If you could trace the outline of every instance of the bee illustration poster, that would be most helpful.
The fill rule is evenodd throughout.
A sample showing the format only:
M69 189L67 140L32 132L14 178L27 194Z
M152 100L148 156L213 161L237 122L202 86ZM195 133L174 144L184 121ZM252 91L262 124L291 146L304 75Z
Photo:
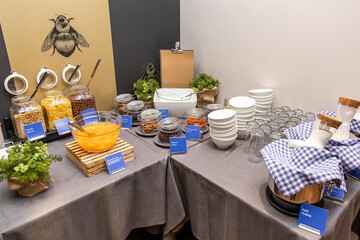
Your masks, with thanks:
M36 77L43 65L57 74L58 82L54 89L61 90L67 85L62 78L62 72L68 62L75 66L80 62L81 79L79 84L87 85L98 58L103 58L90 85L90 91L95 94L97 110L109 110L113 108L112 100L116 95L116 85L110 22L108 0L30 0L26 1L20 0L0 0L1 4L0 13L0 19L11 68L28 79L29 85L26 95L31 95L37 85ZM39 102L45 90L41 88L36 97Z

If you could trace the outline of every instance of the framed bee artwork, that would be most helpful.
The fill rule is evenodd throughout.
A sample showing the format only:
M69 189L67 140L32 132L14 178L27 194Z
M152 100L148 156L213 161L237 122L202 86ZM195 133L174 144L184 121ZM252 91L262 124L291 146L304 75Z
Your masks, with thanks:
M17 0L11 1L3 1L0 10L0 23L11 68L28 79L29 87L25 94L31 95L37 85L36 76L43 65L54 71L60 80L64 69L68 62L74 65L81 64L81 78L79 84L86 85L90 79L91 73L99 57L103 59L89 87L97 99L96 104L97 110L111 110L113 106L112 100L116 95L116 85L111 30L108 0L64 0L60 1L50 0L33 0L29 1ZM65 81L59 80L54 89L62 90L66 85ZM39 92L36 97L38 101L43 97Z

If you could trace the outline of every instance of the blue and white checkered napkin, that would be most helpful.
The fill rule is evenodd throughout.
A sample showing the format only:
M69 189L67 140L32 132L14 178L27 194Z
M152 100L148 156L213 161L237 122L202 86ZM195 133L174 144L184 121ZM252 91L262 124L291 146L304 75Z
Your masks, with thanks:
M265 146L260 152L265 161L274 180L279 189L285 196L289 196L295 194L308 185L323 183L332 180L336 181L337 185L343 190L346 191L346 189L343 170L340 161L335 153L323 150L317 148L304 146L293 149L290 148L286 140L281 139Z
M338 141L331 139L327 142L325 146L328 150L337 154L341 160L344 172L347 172L352 170L360 166L360 138L353 138L355 139L344 140Z
M338 141L334 140L329 140L325 147L330 151L336 153L340 159L345 172L347 172L355 168L360 166L360 138L354 138L354 139ZM289 139L293 139L306 140L310 136L313 124L313 122L309 123L301 124L295 127L285 130L285 134ZM321 113L331 116L335 117L335 111L325 111ZM360 126L359 121L353 119L351 123L352 126Z

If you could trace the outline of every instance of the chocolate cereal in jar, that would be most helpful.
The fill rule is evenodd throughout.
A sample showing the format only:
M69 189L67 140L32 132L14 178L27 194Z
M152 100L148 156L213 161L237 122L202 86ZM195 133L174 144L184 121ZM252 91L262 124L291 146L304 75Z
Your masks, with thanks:
M37 122L41 122L45 132L46 132L46 128L45 121L42 109L40 105L36 102L34 98L30 100L30 96L16 96L11 99L12 105L10 109L10 113L14 128L15 133L19 139L26 139L26 135L24 127L25 125L32 124Z
M71 103L73 115L75 117L81 114L81 112L91 109L95 109L96 111L95 97L90 91L89 93L89 89L87 86L83 85L75 85L69 87L70 92L67 96Z
M132 101L133 100L133 96L131 94L125 93L126 94L121 94L116 97L113 101L113 102L115 106L115 110L121 115L125 115L126 113L125 109L124 109L126 105Z
M174 117L168 117L170 118L166 118L160 121L159 126L159 131L158 138L161 143L170 143L170 138L173 137L179 137L182 135L181 126L182 123L178 118Z

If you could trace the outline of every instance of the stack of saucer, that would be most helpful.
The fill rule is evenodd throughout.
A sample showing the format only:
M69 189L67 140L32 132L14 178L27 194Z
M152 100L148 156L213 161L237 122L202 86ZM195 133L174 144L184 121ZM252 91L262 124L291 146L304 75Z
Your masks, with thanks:
M222 109L211 112L208 116L208 121L210 128L210 135L213 142L218 148L222 149L226 149L232 145L237 137L236 113L236 112L230 109Z
M273 89L254 89L248 91L249 97L253 98L256 102L256 106L255 111L256 111L255 115L262 115L271 110L272 105L273 101Z
M256 104L255 100L249 97L245 96L239 96L237 97L231 98L229 102L230 108L236 111L237 126L238 132L238 138L244 138L246 134L246 122L254 120L255 110L255 104Z

